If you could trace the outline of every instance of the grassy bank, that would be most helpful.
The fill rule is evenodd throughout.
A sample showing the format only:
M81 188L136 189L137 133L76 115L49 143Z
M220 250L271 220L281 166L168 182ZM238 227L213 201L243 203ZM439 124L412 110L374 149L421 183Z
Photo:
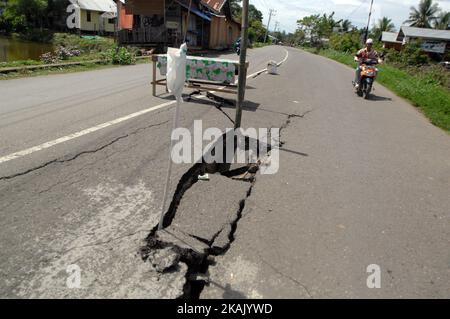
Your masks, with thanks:
M29 71L27 70L21 70L17 72L12 72L4 74L0 74L0 80L5 80L29 77L41 76L45 75L70 73L88 71L104 69L117 67L121 67L123 65L117 65L109 63L105 64L97 63L93 63L86 61L79 65L66 66L61 68L59 67L47 68L36 70ZM136 64L140 64L149 63L149 59L140 59L136 61Z
M41 60L29 60L9 62L0 62L0 68L4 68L15 67L19 68L25 66L62 63L69 62L82 62L82 65L75 65L32 70L27 70L21 69L16 72L0 73L0 79L6 79L17 78L27 76L34 76L58 73L82 71L108 67L115 65L128 65L136 63L136 58L137 52L133 49L117 48L113 39L106 37L81 37L75 34L61 33L54 33L51 42L55 48L54 52L50 52L41 58ZM100 60L100 63L92 63L93 60ZM140 60L141 64L144 61Z
M402 70L391 65L386 64L379 66L380 72L377 81L395 93L399 96L408 100L415 106L419 108L430 120L435 125L450 133L450 90L445 87L436 81L431 74L424 72L415 74ZM355 68L356 64L353 60L353 56L348 54L329 49L320 50L310 49L304 49L307 51L324 56L349 66Z

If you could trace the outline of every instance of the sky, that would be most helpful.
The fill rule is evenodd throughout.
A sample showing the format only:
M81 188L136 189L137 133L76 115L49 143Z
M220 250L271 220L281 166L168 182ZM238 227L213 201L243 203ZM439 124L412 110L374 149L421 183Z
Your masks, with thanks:
M250 0L250 3L256 6L264 15L264 23L267 25L270 8L276 10L276 16L272 17L270 29L272 31L275 26L275 22L278 21L280 26L278 30L284 30L288 32L293 32L296 28L296 21L302 17L314 14L330 13L335 11L335 17L339 19L349 19L355 26L364 27L367 25L368 16L371 0ZM405 20L408 18L411 6L417 6L420 0L374 0L371 27L379 19L385 16L391 18L398 30ZM436 1L443 10L450 11L450 0Z

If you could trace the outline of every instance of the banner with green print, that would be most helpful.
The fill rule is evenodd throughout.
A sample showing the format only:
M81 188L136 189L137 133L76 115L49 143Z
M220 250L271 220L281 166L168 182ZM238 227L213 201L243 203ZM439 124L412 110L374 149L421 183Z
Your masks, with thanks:
M186 75L186 79L205 80L227 84L233 83L235 82L236 68L235 61L231 61L219 59L214 59L199 57L187 56ZM157 66L162 76L165 76L167 71L167 57L163 54L158 56Z

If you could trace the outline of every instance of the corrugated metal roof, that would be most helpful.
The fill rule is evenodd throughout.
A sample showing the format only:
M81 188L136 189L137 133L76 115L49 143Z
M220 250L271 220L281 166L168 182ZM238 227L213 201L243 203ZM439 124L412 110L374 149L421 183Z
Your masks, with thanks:
M193 2L191 7L189 7L189 1L185 0L174 0L178 3L185 8L189 10L189 8L191 12L204 19L204 20L211 21L211 17L204 13L199 10L197 6L196 6Z
M402 43L401 41L397 41L398 33L396 32L382 32L382 42L398 43Z
M440 30L425 28L421 28L405 26L402 26L399 35L398 40L403 35L407 37L416 38L421 38L434 39L445 40L450 41L450 30Z
M228 0L201 0L201 3L214 10L217 12L220 12L227 1Z
M93 11L106 12L116 12L117 8L116 3L112 0L77 0L78 6L82 9Z

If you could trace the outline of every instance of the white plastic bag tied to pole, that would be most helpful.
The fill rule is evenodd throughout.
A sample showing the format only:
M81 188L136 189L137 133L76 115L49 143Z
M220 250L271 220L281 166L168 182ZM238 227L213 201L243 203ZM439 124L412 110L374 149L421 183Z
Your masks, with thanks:
M182 97L183 89L185 84L186 78L187 45L184 42L179 49L175 48L168 48L167 59L167 85L169 92L175 96L177 103L173 123L173 131L179 127L180 106L183 101ZM164 191L163 200L161 207L161 215L158 230L163 228L164 217L166 209L168 196L170 185L170 181L172 166L172 160L171 155L174 144L174 142L171 137L169 156L169 161Z
M167 59L167 84L169 92L173 94L176 98L178 103L182 103L182 94L186 79L186 65L187 45L183 44L179 49L175 48L168 48Z

